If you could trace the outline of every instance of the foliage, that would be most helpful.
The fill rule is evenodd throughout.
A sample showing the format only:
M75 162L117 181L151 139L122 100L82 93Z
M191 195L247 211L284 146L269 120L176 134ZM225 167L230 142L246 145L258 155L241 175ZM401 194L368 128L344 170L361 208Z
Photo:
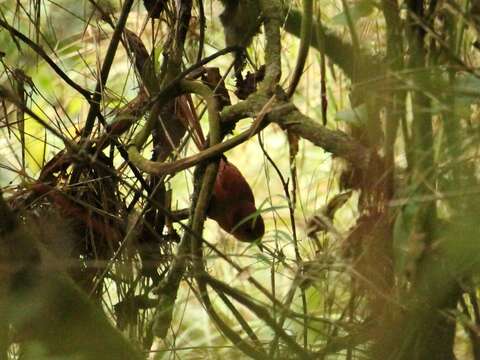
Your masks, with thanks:
M449 359L470 357L480 359L478 279L480 248L478 244L478 124L480 7L473 1L378 0L339 1L241 0L74 1L6 0L0 6L2 128L0 222L0 359L109 359L218 357L356 359Z

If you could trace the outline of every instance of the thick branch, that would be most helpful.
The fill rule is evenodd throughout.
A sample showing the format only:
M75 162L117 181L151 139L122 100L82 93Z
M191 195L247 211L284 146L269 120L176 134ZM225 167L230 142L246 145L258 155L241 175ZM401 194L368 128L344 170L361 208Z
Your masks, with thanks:
M292 103L278 103L265 117L262 125L256 128L253 134L251 128L236 136L221 143L212 146L196 154L171 163L156 162L145 159L133 145L129 149L130 160L143 171L158 176L175 173L191 167L201 162L221 154L248 140L256 133L262 130L270 123L276 123L282 127L322 148L326 151L349 162L355 167L366 168L370 161L371 153L367 148L343 132L336 130L331 130L323 126L318 122L301 113ZM259 95L255 97L251 97L245 101L226 108L222 111L221 116L223 122L232 122L248 117L253 117L255 113L259 113L268 99Z
M179 246L177 255L172 263L167 277L160 287L161 294L159 299L158 312L155 324L155 333L162 338L166 336L169 327L172 319L173 308L175 303L179 285L185 271L187 258L192 255L201 258L199 251L201 247L197 236L201 237L208 204L212 192L218 169L218 162L213 162L206 165L199 190L196 184L198 194L192 201L192 212L189 223L190 231L186 231ZM182 81L181 86L185 92L194 93L204 98L207 104L210 128L210 145L217 144L220 140L220 125L217 100L209 87L203 84L189 81ZM131 146L129 150L130 159L141 168L146 159L143 159L135 146Z
M315 145L320 147L336 156L344 159L349 162L355 167L366 169L370 161L371 155L370 151L360 143L343 132L336 130L331 130L321 125L321 123L310 118L296 110L283 117L269 119L270 121L275 122L292 133L311 142Z
M265 55L266 66L265 77L259 87L259 92L271 92L280 79L281 73L281 49L280 30L282 23L282 14L281 5L278 0L261 0L260 3L262 12L265 17L264 23L266 40Z

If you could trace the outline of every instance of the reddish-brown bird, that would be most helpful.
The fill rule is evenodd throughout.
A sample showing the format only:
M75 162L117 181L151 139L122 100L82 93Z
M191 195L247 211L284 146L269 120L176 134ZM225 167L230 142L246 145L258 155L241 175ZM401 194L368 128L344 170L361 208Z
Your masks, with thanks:
M213 191L211 200L207 214L208 217L216 221L222 229L231 234L241 241L252 242L263 237L265 231L263 219L256 209L254 195L248 183L238 168L222 156L219 165L219 169ZM180 120L185 119L185 127L190 127L192 131L194 141L199 149L204 149L206 141L196 115L192 101L188 96L178 99L176 111Z
M236 237L239 241L252 242L261 238L264 234L265 229L262 217L257 212L253 193L248 183L241 173L232 163L228 162L226 158L222 158L219 164L219 168L210 204L207 215L218 223L222 229Z

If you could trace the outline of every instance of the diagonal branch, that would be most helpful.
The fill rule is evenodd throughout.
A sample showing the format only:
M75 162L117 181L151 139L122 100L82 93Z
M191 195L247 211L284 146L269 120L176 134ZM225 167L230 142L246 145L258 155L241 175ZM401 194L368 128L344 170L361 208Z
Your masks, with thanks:
M100 77L97 83L85 124L85 126L82 134L82 138L87 138L90 134L93 128L95 119L100 111L100 102L102 97L102 93L108 78L109 73L122 35L124 30L129 13L133 4L133 0L125 0L119 20L116 26L101 68Z
M27 45L36 53L52 68L55 73L70 86L77 91L89 101L91 101L92 94L87 90L83 88L70 78L56 63L52 58L50 58L43 48L34 42L29 38L0 18L0 26L7 30L14 36L19 39Z

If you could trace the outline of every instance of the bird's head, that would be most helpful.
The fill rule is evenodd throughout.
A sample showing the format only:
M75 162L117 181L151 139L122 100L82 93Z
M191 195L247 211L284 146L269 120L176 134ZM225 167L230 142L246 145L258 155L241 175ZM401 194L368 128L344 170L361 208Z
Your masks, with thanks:
M261 216L257 211L253 203L247 202L243 202L237 205L231 215L231 219L233 224L232 233L238 240L245 242L252 242L263 237L265 230L264 222Z

